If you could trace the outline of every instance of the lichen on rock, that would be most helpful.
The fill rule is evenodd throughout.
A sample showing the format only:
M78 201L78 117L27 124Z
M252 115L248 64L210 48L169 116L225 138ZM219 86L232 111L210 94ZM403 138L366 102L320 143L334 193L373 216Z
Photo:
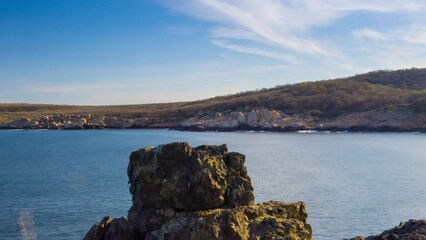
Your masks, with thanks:
M133 195L133 205L137 208L173 208L181 210L202 210L221 207L225 205L230 206L235 206L252 204L254 200L251 182L244 164L244 155L236 153L228 153L226 145L216 146L200 146L192 149L187 143L173 143L152 148L144 148L131 154L128 171L130 191Z
M128 168L128 174L133 204L129 210L127 220L123 218L111 220L108 216L100 223L95 224L86 235L85 240L122 239L126 240L143 239L201 239L205 240L216 239L290 239L298 240L311 239L312 231L307 221L305 206L302 202L294 203L277 202L273 201L255 205L252 185L245 166L245 156L239 153L228 152L227 145L210 146L206 145L193 148L187 143L183 142L163 145L156 147L146 147L131 153ZM130 233L125 236L124 232ZM113 238L117 236L122 238Z

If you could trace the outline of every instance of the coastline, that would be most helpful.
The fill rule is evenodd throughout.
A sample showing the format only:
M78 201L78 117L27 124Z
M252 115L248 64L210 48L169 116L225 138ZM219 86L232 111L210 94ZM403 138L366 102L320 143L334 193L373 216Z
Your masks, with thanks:
M6 122L0 122L0 129L41 129L58 130L117 129L170 129L182 131L213 131L224 132L247 131L291 132L302 131L361 132L426 132L426 114L413 112L404 108L399 108L388 110L375 110L360 112L353 112L332 117L318 116L311 114L303 114L299 113L291 114L279 110L264 108L255 108L242 111L233 111L229 110L220 112L208 111L201 111L191 116L175 115L166 115L150 117L132 117L124 115L114 115L116 116L93 114L61 114L28 118L30 117L22 117Z
M243 127L229 128L211 127L203 128L197 127L173 126L148 126L138 127L136 126L126 127L104 126L100 127L84 126L76 128L59 128L37 127L13 127L0 125L0 130L51 130L65 131L88 130L110 130L117 129L115 130L150 129L160 129L191 132L286 132L290 133L295 132L305 133L320 132L329 132L334 133L349 132L354 133L358 132L367 133L387 133L385 132L394 133L426 133L426 127L407 129L402 129L390 126L373 127L369 126L360 126L338 127L319 128L289 127L282 128L276 127L270 127L266 128L262 127Z
M373 128L366 126L353 126L346 128L300 128L261 128L251 127L241 128L241 127L232 129L226 128L208 128L202 129L198 128L182 127L179 126L175 127L135 127L123 128L111 127L89 128L69 128L65 129L61 128L54 129L44 128L17 128L0 126L0 131L22 130L31 131L38 131L42 130L47 131L68 131L107 130L141 130L158 129L179 131L190 132L270 132L275 133L279 132L286 133L426 133L426 128L404 129L400 129L389 127L385 127Z

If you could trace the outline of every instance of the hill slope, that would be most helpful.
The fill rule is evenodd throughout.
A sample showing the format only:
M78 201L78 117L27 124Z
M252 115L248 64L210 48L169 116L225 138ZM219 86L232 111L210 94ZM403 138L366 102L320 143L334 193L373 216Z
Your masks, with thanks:
M96 117L104 121L106 116L112 121L132 120L142 118L138 124L127 123L124 127L179 127L189 129L245 129L249 128L290 129L313 129L322 128L325 124L327 129L344 129L353 126L369 125L364 121L349 123L356 118L362 118L369 121L381 121L391 128L406 130L424 128L423 117L426 111L426 69L410 69L393 71L377 71L345 78L302 83L252 91L191 102L112 106L79 106L57 105L23 104L0 104L0 122L5 123L23 117L30 119L20 121L28 122L35 119L39 122L42 115L51 116L63 114L62 121L68 120L72 122L79 117L91 118ZM252 110L255 118L248 122L248 115ZM369 127L374 130L376 123L371 123ZM271 114L280 120L273 122ZM284 124L282 118L293 122ZM235 118L240 122L230 124ZM410 127L404 128L405 121ZM381 114L379 120L373 119ZM237 115L242 115L246 118L240 117L239 121ZM113 127L121 126L117 123ZM393 120L400 123L392 123ZM4 128L8 127L3 123Z

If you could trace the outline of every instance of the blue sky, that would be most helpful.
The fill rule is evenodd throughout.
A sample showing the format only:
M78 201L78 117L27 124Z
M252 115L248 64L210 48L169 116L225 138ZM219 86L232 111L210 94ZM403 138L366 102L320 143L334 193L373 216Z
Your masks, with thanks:
M0 0L0 102L54 103L61 104L127 104L194 100L221 95L296 82L329 79L382 69L396 69L426 66L426 4L421 0L321 0L155 0Z

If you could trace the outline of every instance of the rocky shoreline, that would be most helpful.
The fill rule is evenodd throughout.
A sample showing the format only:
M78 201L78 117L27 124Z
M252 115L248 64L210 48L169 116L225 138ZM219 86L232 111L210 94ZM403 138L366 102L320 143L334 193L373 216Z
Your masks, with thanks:
M164 119L156 117L146 117L132 118L112 116L101 116L89 114L78 115L72 114L68 115L60 114L59 115L49 116L44 116L37 118L32 118L22 117L12 121L3 123L0 123L0 129L26 129L30 130L39 129L45 129L56 130L60 129L67 130L103 129L107 128L116 129L145 128L169 128L174 126L172 121L169 119Z
M418 114L408 109L403 108L399 108L388 110L375 110L345 114L337 117L325 119L311 114L290 114L276 110L264 108L255 108L238 111L226 111L220 112L200 111L192 117L188 118L184 118L175 116L171 117L139 117L135 118L123 116L102 116L89 114L77 115L72 114L68 115L61 114L50 116L44 116L32 119L24 117L8 122L0 123L0 129L61 129L68 130L101 129L109 128L116 129L168 128L177 130L194 131L283 131L287 132L291 131L310 130L315 131L347 131L356 132L360 131L371 132L426 132L426 114Z
M406 222L402 222L397 226L391 229L385 231L378 235L374 235L366 237L360 236L348 239L344 240L426 240L426 220L414 220L412 219Z

